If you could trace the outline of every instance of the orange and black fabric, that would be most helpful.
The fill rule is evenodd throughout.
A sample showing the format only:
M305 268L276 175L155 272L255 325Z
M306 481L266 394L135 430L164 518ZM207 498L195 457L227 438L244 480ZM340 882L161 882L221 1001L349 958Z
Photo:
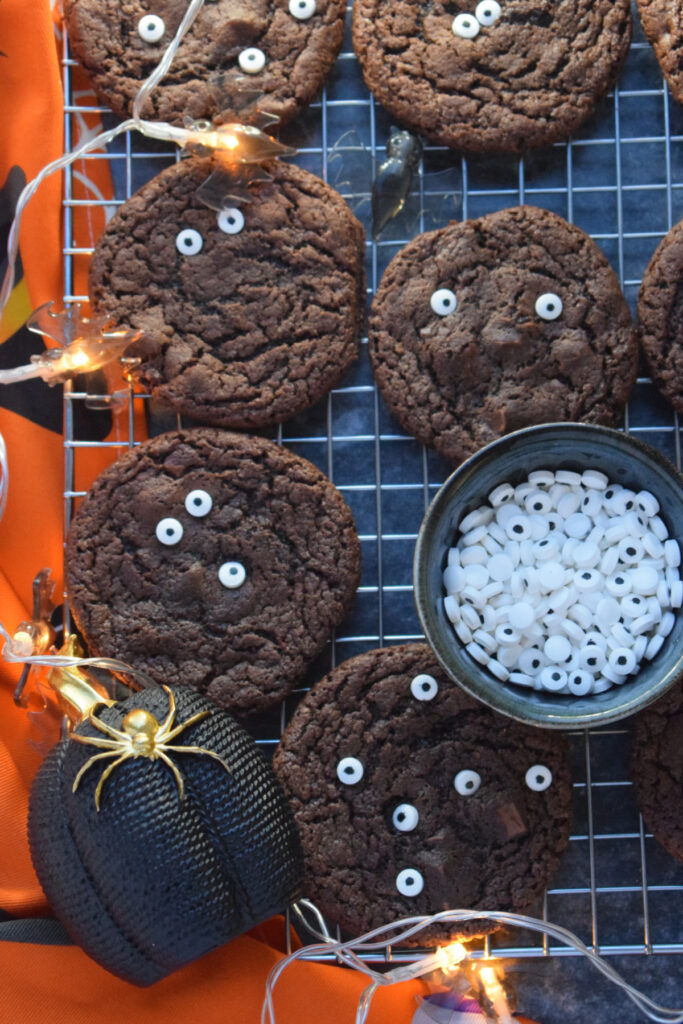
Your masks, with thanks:
M34 748L35 724L25 710L15 706L12 697L20 669L0 661L0 1020L26 1024L96 1024L124 1020L142 1024L225 1024L258 1024L268 971L284 956L285 924L278 918L148 989L139 989L110 976L70 942L60 925L53 921L32 868L26 836L27 793L42 756ZM0 387L0 430L7 444L10 478L8 505L0 527L0 620L11 632L20 621L31 618L31 580L44 565L53 568L57 595L62 589L63 488L62 389L36 381ZM20 190L49 162L61 155L63 142L62 48L60 16L47 0L0 0L0 101L4 140L0 150L0 246L3 253ZM29 204L23 218L16 281L10 301L0 320L0 368L24 365L45 343L23 326L32 309L50 300L63 305L62 248L91 247L104 222L104 211L97 207L73 207L72 238L62 238L62 179L58 174L46 180ZM361 975L328 964L298 963L286 972L276 991L277 1024L345 1024L354 1020L356 1003L367 982ZM414 1012L418 983L380 991L369 1020L408 1024ZM73 178L76 197L112 195L105 161L86 161ZM80 460L78 487L85 488L112 455L97 450ZM116 436L110 413L98 413L100 421L87 423L88 437ZM75 258L72 294L85 293L86 261ZM97 118L87 114L79 118L81 134L97 129ZM83 97L89 85L78 77L73 88ZM7 263L0 256L0 273Z

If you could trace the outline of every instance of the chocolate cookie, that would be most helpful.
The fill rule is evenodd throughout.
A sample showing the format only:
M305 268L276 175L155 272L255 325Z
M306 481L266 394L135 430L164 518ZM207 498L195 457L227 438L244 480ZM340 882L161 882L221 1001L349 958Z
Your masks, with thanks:
M570 420L610 424L619 417L637 374L637 342L629 311L616 278L602 252L584 232L550 212L523 205L419 235L390 262L373 302L370 321L370 353L377 382L387 403L406 430L456 463L505 433L537 423Z
M629 47L632 31L629 0L483 0L435 0L427 5L419 0L355 0L353 11L353 41L367 85L392 116L433 141L469 152L518 152L566 138L580 126L615 82Z
M196 193L216 168L214 160L191 158L161 172L118 210L97 242L90 269L90 295L94 308L111 316L116 323L141 329L151 350L136 373L139 380L160 401L200 421L230 428L256 430L283 421L315 403L337 384L357 355L359 327L364 305L363 230L340 196L321 180L295 166L275 161L268 169L274 180L251 185L248 203L218 213L205 205Z
M357 935L402 917L460 908L523 911L540 895L557 866L569 836L571 784L564 738L556 734L523 726L493 713L467 695L443 674L427 645L413 644L367 652L340 665L308 693L297 709L276 752L274 766L293 807L305 854L305 892L328 918ZM414 939L418 945L445 940L455 934L452 926L434 926ZM476 922L454 930L461 935L493 930L493 922Z
M349 610L360 575L360 548L350 511L333 485L310 463L268 440L200 428L161 435L133 449L102 473L78 509L69 532L66 557L66 581L73 616L92 654L118 658L145 672L159 683L189 685L205 693L219 705L242 715L271 706L283 698L322 649L331 632Z
M683 413L683 294L680 287L680 282L683 275L683 220L669 231L656 250L645 273L639 294L637 315L642 345L652 378L656 386L679 413Z
M683 102L683 22L680 3L676 0L637 0L639 13L643 27L649 41L653 47L661 68L676 101Z
M658 841L672 855L683 862L683 808L681 797L683 790L683 689L680 685L637 717L631 767L636 796L645 822Z
M151 95L142 109L143 117L183 125L183 118L233 120L233 89L241 78L247 86L264 94L259 107L287 122L313 100L327 78L342 45L346 0L207 0L175 56L170 72ZM64 0L66 24L73 53L87 70L98 98L121 117L130 116L137 91L159 62L187 11L186 0Z

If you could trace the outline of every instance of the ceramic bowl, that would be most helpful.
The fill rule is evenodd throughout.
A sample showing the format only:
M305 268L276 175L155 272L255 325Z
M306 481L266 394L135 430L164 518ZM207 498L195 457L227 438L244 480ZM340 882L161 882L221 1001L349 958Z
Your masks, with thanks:
M615 722L644 708L683 678L683 610L677 611L675 625L659 653L650 661L644 660L638 673L603 693L581 697L551 693L500 682L472 659L456 636L444 611L442 573L460 521L468 512L487 503L487 495L499 484L509 480L514 486L526 480L531 471L539 469L583 471L592 467L603 471L611 481L636 491L649 490L660 502L660 514L673 538L681 545L683 538L683 477L667 459L654 449L631 436L604 427L569 423L557 423L533 427L510 434L477 452L450 476L432 501L420 529L414 557L414 581L417 610L426 638L446 671L466 691L489 706L520 721L548 728L571 729Z

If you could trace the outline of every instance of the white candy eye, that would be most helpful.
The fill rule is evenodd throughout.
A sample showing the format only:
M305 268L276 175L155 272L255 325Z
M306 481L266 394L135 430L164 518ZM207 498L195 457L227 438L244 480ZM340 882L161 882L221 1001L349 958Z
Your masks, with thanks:
M240 52L238 59L240 67L245 73L254 74L258 73L265 67L266 61L266 57L262 50L255 48L249 48Z
M246 578L246 571L243 565L238 562L226 562L221 565L218 572L219 582L228 589L235 589L241 586L244 582Z
M203 240L201 235L197 230L187 228L180 231L176 237L176 247L181 254L190 256L195 255L200 252L203 246Z
M217 223L220 230L225 233L232 234L238 233L243 229L245 221L242 212L237 208L229 208L221 211L217 217Z
M411 694L419 701L431 701L438 694L438 684L434 678L427 674L420 674L413 678L411 682Z
M537 792L541 792L549 788L552 782L552 773L545 765L533 765L526 773L525 780L527 787L532 790Z
M154 15L144 15L138 22L138 33L142 40L148 43L154 43L159 41L164 35L166 28L164 21L161 17Z
M200 489L191 491L186 497L185 502L186 511L191 515L195 517L204 517L211 511L212 505L212 497L206 492Z
M345 784L350 785L356 784L363 778L364 770L362 763L356 757L345 757L340 760L337 766L337 776L340 781Z
M290 14L298 20L309 20L316 12L316 0L290 0L289 5Z
M479 23L483 26L487 27L492 25L500 18L502 11L500 4L495 0L482 0L477 5L475 11L475 15Z
M401 895L412 897L420 894L424 887L424 879L420 872L415 869L408 868L403 870L397 875L396 882L396 888Z
M406 832L414 830L418 824L419 818L419 814L416 808L410 804L400 804L394 811L392 818L393 825L398 831Z
M563 310L563 303L559 296L553 293L544 293L536 300L535 307L536 314L543 319L549 321L557 319L561 314Z
M177 545L183 536L183 528L180 522L174 518L169 517L160 520L156 527L156 538L163 544L169 546Z
M474 38L478 35L480 28L479 22L473 15L462 13L455 17L452 24L452 29L454 33L460 37L468 39Z
M430 306L433 312L440 316L445 316L455 311L457 307L457 299L455 294L451 290L443 288L436 291L431 295L430 302Z
M459 795L466 796L474 795L480 787L481 783L481 776L476 772L472 770L460 770L454 778L454 786Z

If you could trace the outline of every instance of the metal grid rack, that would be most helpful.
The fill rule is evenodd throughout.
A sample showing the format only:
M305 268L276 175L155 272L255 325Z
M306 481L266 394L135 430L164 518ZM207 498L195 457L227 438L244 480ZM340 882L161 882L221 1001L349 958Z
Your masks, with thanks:
M367 242L368 293L372 295L390 258L417 232L526 201L555 211L589 232L611 261L633 310L642 274L659 240L683 215L683 109L671 99L634 11L635 38L618 87L574 140L536 152L525 158L465 159L441 147L427 146L412 195L379 242ZM376 646L422 638L412 599L412 549L425 508L449 472L448 464L404 434L377 395L363 341L361 358L342 386L311 411L285 424L272 436L316 464L335 482L354 512L363 547L364 571L355 609L310 675L311 682L336 662ZM572 837L562 865L537 912L571 929L602 954L683 954L683 871L644 830L628 781L628 725L572 736L575 807ZM330 182L341 192L370 232L370 184L383 156L391 122L364 87L348 31L343 50L320 101L281 135L299 149L295 161ZM88 299L72 292L74 260L87 258L91 250L74 245L71 214L77 205L117 206L177 156L171 149L128 134L110 154L92 154L88 160L109 159L117 200L73 199L73 169L65 174L64 233L65 302ZM678 419L645 376L641 375L625 415L624 428L646 439L681 466L681 434ZM65 517L68 524L75 499L74 470L81 449L102 443L74 433L75 409L85 394L65 392ZM566 953L533 936L492 937L490 952L519 959ZM82 106L71 92L71 60L64 40L65 143L70 148L75 117L87 111L111 118L103 108ZM259 726L258 741L273 748L300 692ZM112 443L123 449L136 443L134 411L148 396L130 396L127 435ZM415 955L394 950L393 959Z

